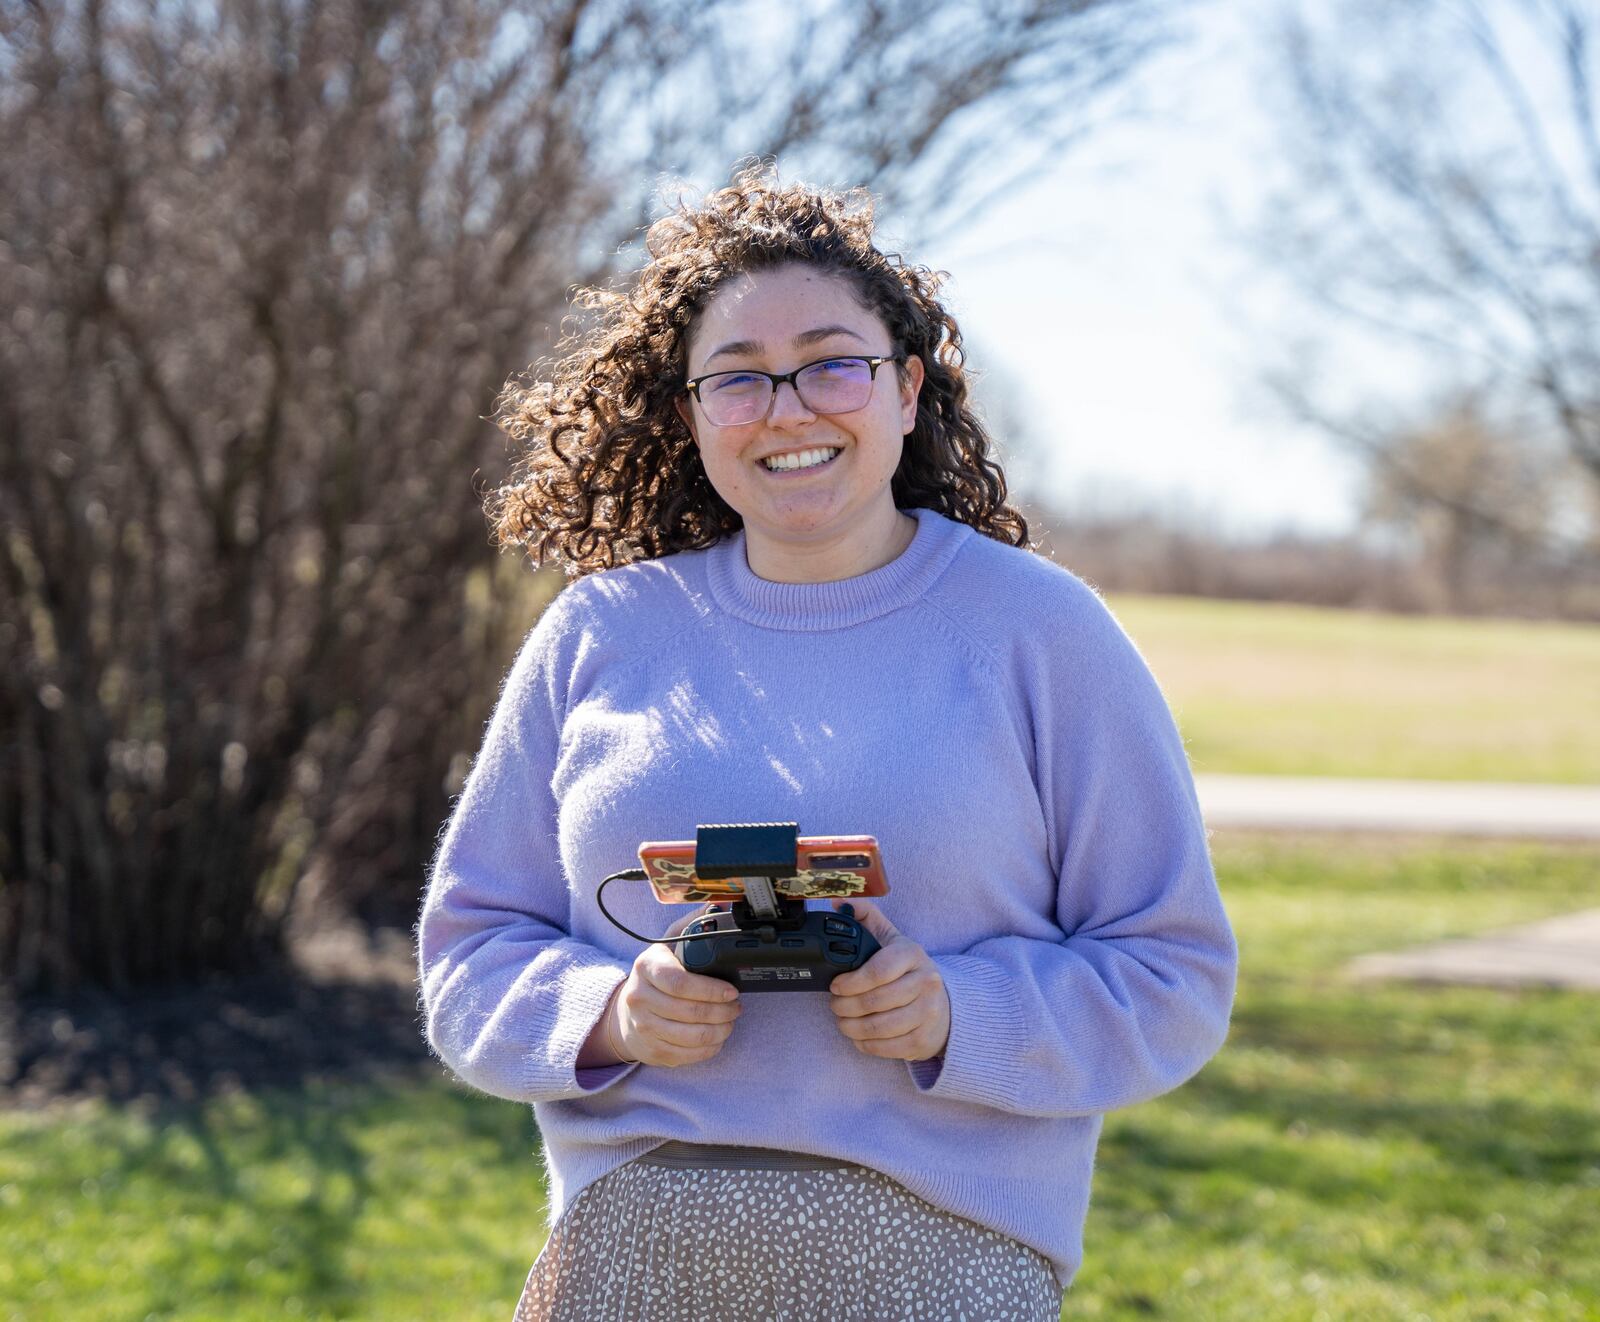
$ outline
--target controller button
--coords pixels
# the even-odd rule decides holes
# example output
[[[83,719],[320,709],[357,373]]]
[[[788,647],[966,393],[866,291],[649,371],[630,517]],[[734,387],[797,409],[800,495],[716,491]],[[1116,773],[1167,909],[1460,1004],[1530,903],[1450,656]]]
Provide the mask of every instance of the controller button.
[[[855,955],[855,944],[835,941],[829,943],[828,947],[829,951],[849,955]]]
[[[808,944],[805,938],[795,937],[787,937],[781,939],[779,945],[784,948],[803,948]]]
[[[741,939],[734,942],[735,947],[743,949],[753,948],[757,948],[760,944],[759,940],[754,938],[748,939]]]
[[[852,929],[850,924],[833,919],[824,919],[824,931],[831,936],[848,936],[852,934]]]

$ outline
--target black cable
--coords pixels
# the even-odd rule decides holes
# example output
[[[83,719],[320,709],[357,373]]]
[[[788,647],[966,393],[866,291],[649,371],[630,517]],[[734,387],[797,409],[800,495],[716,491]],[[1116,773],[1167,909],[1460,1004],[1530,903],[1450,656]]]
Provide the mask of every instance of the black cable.
[[[713,938],[724,934],[717,931],[656,938],[636,933],[619,922],[604,905],[603,892],[606,885],[615,880],[645,881],[649,878],[644,870],[635,868],[622,871],[607,877],[600,883],[596,896],[597,903],[604,916],[615,926],[634,939],[648,943],[671,944],[692,940]]]

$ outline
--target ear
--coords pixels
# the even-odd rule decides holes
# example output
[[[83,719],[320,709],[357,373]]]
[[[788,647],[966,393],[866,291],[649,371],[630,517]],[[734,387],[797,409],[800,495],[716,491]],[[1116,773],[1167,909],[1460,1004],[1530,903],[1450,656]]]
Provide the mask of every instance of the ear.
[[[905,381],[900,390],[902,417],[902,436],[909,435],[915,425],[917,403],[921,387],[925,378],[925,368],[919,356],[910,355],[905,366]]]
[[[698,436],[689,395],[685,392],[674,399],[674,406],[680,417],[688,428],[694,441],[698,446]]]

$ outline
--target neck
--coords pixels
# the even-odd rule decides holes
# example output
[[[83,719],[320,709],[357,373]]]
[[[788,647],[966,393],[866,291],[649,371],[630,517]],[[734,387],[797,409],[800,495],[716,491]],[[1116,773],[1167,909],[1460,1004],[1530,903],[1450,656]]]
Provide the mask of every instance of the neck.
[[[830,582],[866,574],[897,559],[912,542],[918,526],[915,519],[897,509],[891,509],[889,518],[849,539],[814,543],[777,542],[746,529],[746,558],[751,572],[768,581],[782,583]]]

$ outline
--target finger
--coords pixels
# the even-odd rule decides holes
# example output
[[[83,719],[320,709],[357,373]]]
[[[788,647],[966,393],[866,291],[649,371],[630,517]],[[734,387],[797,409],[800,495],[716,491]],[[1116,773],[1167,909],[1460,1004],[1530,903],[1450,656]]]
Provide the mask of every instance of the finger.
[[[893,981],[857,994],[842,993],[830,999],[830,1007],[836,1015],[843,1018],[858,1018],[912,1004],[928,992],[931,980],[920,977],[918,969],[914,969]]]
[[[649,984],[667,995],[681,999],[714,1002],[728,1002],[737,997],[737,991],[729,983],[684,969],[671,954],[664,952],[663,956],[641,959],[638,966],[642,976]]]
[[[646,985],[634,1000],[641,1009],[662,1018],[685,1024],[702,1023],[732,1023],[743,1011],[742,1005],[738,1000],[719,1002],[690,1000],[670,995],[652,986]]]
[[[836,899],[832,901],[834,911],[838,912],[845,904],[851,905],[854,915],[881,944],[886,946],[899,935],[898,930],[873,901],[861,899]]]
[[[933,1053],[921,1028],[914,1032],[890,1039],[866,1039],[853,1042],[855,1049],[865,1054],[889,1059],[920,1060],[929,1058]]]
[[[907,973],[928,957],[922,947],[907,939],[900,938],[872,955],[860,968],[837,976],[829,986],[835,995],[853,996],[891,982]]]
[[[712,1059],[722,1050],[723,1044],[719,1043],[711,1047],[702,1049],[688,1049],[664,1045],[659,1046],[659,1058],[651,1060],[649,1063],[670,1068],[679,1068],[703,1063]]]
[[[927,1017],[927,1006],[914,1004],[858,1018],[841,1019],[839,1023],[840,1032],[855,1041],[888,1040],[913,1033],[925,1024]]]
[[[732,1030],[732,1023],[704,1024],[692,1024],[650,1016],[641,1026],[641,1031],[667,1045],[694,1050],[717,1046],[726,1041]]]
[[[654,1038],[641,1038],[638,1055],[641,1062],[649,1065],[673,1068],[699,1063],[712,1058],[721,1051],[724,1044],[720,1042],[707,1047],[695,1048],[680,1047]]]

